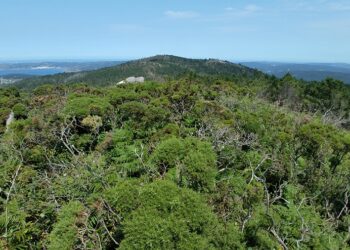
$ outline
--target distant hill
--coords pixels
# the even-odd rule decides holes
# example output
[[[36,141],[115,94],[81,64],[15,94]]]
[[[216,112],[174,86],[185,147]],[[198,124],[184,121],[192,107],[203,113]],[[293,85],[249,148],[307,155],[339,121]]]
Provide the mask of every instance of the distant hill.
[[[228,77],[241,76],[252,76],[256,74],[262,74],[258,71],[239,64],[235,64],[230,62],[213,59],[190,59],[167,55],[161,55],[128,62],[115,66],[96,70],[73,73],[65,73],[48,76],[35,77],[23,80],[16,83],[17,87],[31,88],[43,84],[78,83],[83,82],[92,85],[104,86],[117,83],[126,78],[132,76],[143,76],[147,80],[159,81],[160,82],[167,80],[176,78],[190,72],[193,72],[201,76],[224,76]]]
[[[287,63],[265,62],[244,62],[243,65],[260,70],[268,74],[271,74],[280,77],[284,76],[288,72],[297,78],[302,79],[309,81],[319,81],[323,80],[328,77],[331,77],[342,81],[350,85],[350,64],[340,63]]]

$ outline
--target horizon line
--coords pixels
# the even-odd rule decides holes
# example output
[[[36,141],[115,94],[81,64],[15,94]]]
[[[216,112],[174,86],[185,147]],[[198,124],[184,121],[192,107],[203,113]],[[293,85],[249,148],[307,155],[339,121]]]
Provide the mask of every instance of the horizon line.
[[[327,61],[323,60],[319,61],[315,60],[302,60],[284,59],[280,60],[272,59],[231,59],[216,57],[194,57],[182,56],[166,54],[159,54],[151,56],[130,57],[128,58],[124,57],[117,58],[119,57],[72,57],[68,58],[50,57],[44,58],[46,57],[28,58],[0,58],[0,63],[9,64],[11,63],[15,64],[20,63],[41,63],[58,62],[56,63],[63,62],[61,63],[68,62],[77,62],[75,63],[84,62],[124,62],[136,60],[162,55],[167,55],[181,57],[189,59],[211,59],[224,60],[235,63],[284,63],[289,64],[287,63],[296,64],[350,64],[350,62],[338,61]]]

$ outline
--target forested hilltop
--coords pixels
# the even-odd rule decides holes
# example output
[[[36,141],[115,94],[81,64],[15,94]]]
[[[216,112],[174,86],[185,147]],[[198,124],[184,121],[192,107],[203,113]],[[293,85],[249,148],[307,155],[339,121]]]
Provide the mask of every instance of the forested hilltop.
[[[341,82],[332,79],[309,83],[297,80],[289,74],[280,79],[243,67],[235,73],[203,74],[194,70],[177,72],[169,79],[132,84],[102,86],[97,77],[87,83],[42,85],[30,91],[13,88],[0,88],[0,249],[266,249],[350,249],[350,217],[349,212],[350,182],[350,134],[349,130],[350,88]],[[6,129],[6,121],[12,110],[15,120]]]
[[[16,86],[20,88],[32,89],[43,84],[83,83],[94,86],[107,86],[121,81],[130,76],[140,76],[145,77],[146,80],[151,81],[163,82],[176,79],[185,75],[189,72],[195,72],[198,76],[215,77],[219,77],[234,78],[238,76],[243,76],[250,77],[263,74],[261,72],[241,65],[232,63],[227,61],[223,61],[214,59],[191,59],[168,55],[160,55],[156,56],[128,62],[115,66],[96,70],[71,73],[65,73],[53,75],[36,77],[25,79],[17,83]]]

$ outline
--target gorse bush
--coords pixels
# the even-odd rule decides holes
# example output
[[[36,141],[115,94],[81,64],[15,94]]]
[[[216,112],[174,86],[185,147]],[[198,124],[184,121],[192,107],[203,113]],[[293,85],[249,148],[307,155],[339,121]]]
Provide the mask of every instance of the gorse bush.
[[[43,85],[29,93],[11,88],[0,88],[0,249],[288,249],[348,249],[350,245],[350,206],[350,172],[349,87],[331,78],[318,83],[305,83],[288,75],[281,79],[246,72],[248,76],[238,75],[210,76],[183,71],[180,77],[161,83],[150,82],[95,88],[84,84],[60,85]],[[6,120],[12,111],[16,117],[6,131]],[[215,62],[208,60],[208,71]],[[169,66],[167,72],[174,70]]]
[[[151,164],[156,168],[160,175],[169,175],[169,178],[173,179],[178,185],[192,188],[197,191],[207,191],[212,190],[215,184],[216,168],[216,156],[212,149],[210,144],[201,141],[195,138],[187,138],[183,140],[173,137],[162,142],[158,145],[151,157]]]
[[[84,209],[83,205],[78,202],[73,201],[62,207],[58,216],[58,220],[48,238],[49,243],[48,245],[48,249],[56,250],[61,249],[74,249],[79,243],[79,236],[78,238],[79,230],[79,226],[83,225],[85,218]]]

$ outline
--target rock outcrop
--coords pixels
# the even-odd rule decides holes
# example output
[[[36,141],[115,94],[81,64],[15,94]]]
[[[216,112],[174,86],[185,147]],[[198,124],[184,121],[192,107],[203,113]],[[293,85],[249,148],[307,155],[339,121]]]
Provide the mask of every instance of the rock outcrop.
[[[131,76],[133,77],[129,77],[124,80],[117,83],[119,86],[119,84],[134,83],[143,83],[145,80],[145,78],[141,76],[142,77],[137,77]]]
[[[14,120],[14,113],[12,110],[10,114],[9,115],[9,116],[6,121],[6,133],[9,129],[9,127]]]

